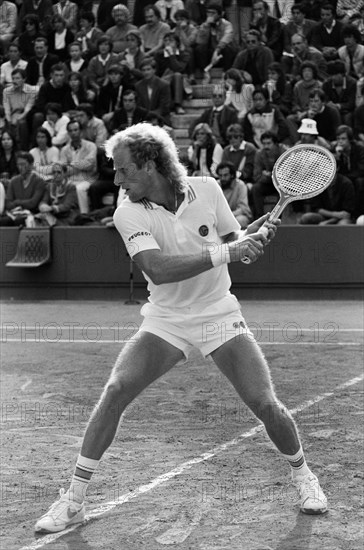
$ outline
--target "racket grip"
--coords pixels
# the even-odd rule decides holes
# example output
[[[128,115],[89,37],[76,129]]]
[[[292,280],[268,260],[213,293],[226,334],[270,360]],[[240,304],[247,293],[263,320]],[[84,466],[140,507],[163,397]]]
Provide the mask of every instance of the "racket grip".
[[[259,227],[258,233],[262,233],[263,235],[267,237],[269,232],[268,228],[263,224],[260,228]],[[251,263],[251,261],[249,257],[245,256],[240,260],[242,263],[249,264]]]

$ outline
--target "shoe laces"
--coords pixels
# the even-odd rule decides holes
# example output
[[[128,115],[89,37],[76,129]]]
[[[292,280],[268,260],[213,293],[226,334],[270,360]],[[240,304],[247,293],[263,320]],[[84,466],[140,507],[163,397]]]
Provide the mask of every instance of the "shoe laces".
[[[299,490],[305,493],[305,497],[306,496],[310,498],[317,499],[320,497],[320,487],[317,478],[311,474],[306,476],[302,480],[298,480]]]

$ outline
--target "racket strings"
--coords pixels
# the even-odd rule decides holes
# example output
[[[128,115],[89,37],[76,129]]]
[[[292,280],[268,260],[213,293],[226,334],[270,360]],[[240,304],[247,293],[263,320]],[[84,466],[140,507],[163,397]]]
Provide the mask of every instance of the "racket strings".
[[[318,190],[323,189],[327,186],[327,182],[332,179],[335,170],[335,166],[330,157],[324,152],[308,148],[306,149],[300,149],[285,157],[281,163],[277,162],[275,169],[276,178],[280,188],[286,193],[294,196],[298,195],[315,193],[316,194]]]

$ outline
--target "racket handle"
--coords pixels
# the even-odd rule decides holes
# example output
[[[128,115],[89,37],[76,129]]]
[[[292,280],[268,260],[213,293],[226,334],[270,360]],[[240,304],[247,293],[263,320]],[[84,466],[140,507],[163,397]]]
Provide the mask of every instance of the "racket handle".
[[[267,237],[269,232],[268,228],[264,225],[263,225],[259,228],[258,233],[262,233],[265,237]],[[249,257],[245,256],[240,260],[242,263],[249,264],[251,263],[251,261]]]

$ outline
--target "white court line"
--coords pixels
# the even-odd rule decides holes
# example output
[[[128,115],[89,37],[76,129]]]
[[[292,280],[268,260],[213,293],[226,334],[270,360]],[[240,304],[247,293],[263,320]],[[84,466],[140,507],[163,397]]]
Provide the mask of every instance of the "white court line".
[[[20,390],[23,392],[32,382],[32,379],[28,378],[25,383],[21,386]]]
[[[74,325],[64,325],[56,323],[51,323],[47,325],[26,325],[17,327],[17,332],[21,332],[25,330],[45,330],[49,331],[62,329],[69,332],[83,331],[86,330],[92,332],[92,330],[98,330],[115,332],[117,330],[122,330],[129,331],[133,328],[132,323],[130,327],[126,326],[108,325],[110,326],[99,326],[92,323],[89,325],[82,325],[78,326]],[[285,332],[296,332],[297,329],[283,326],[263,327],[259,325],[259,331],[268,331],[284,329]],[[332,333],[335,327],[327,328],[319,327],[315,328],[311,328],[299,327],[302,332],[327,332]],[[344,328],[336,327],[338,332],[364,332],[364,328]],[[0,331],[6,331],[13,327],[0,325]],[[254,325],[252,329],[256,329]],[[264,323],[269,325],[269,322]],[[254,322],[252,322],[253,326]]]
[[[27,546],[23,546],[20,550],[36,550],[81,527],[86,523],[113,510],[116,507],[152,490],[156,487],[163,484],[186,471],[190,469],[195,465],[205,461],[221,453],[229,448],[254,435],[262,430],[264,426],[261,424],[245,432],[231,440],[216,447],[209,451],[204,453],[193,459],[187,461],[178,466],[174,469],[157,477],[148,483],[139,487],[133,491],[122,495],[117,499],[101,505],[88,513],[84,523],[75,525],[59,533],[46,535]],[[364,373],[339,385],[330,392],[326,392],[310,400],[304,402],[300,405],[290,411],[293,415],[321,401],[334,395],[336,391],[341,390],[356,384],[364,379]]]
[[[134,338],[130,338],[126,340],[102,339],[74,339],[76,338],[68,339],[45,339],[47,340],[40,339],[16,338],[14,339],[8,338],[1,343],[27,343],[48,344],[52,345],[57,344],[108,344],[118,344],[132,342]],[[317,346],[324,345],[354,346],[361,345],[361,341],[355,342],[338,342],[334,341],[322,342],[309,341],[305,342],[300,342],[293,340],[290,341],[264,342],[257,340],[259,345],[313,345]]]

